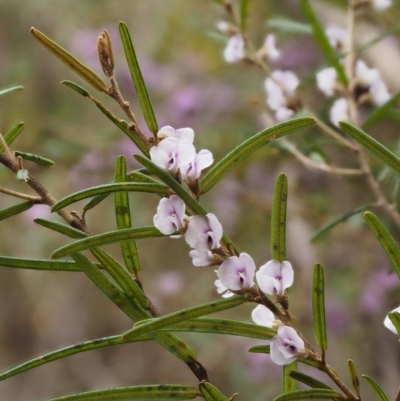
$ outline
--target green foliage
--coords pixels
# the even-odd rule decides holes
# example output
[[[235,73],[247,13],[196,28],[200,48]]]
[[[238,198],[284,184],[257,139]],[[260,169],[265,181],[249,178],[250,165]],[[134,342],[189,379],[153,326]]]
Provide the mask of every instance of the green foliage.
[[[323,265],[317,264],[314,266],[313,285],[313,291],[312,300],[313,314],[314,330],[316,341],[321,350],[324,352],[327,350],[327,336],[326,329],[325,306],[324,273]]]

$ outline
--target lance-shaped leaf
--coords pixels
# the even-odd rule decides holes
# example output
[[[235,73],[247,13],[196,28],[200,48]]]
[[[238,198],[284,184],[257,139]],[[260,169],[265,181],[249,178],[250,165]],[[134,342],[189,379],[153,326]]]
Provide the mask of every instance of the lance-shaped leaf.
[[[158,125],[154,113],[150,98],[143,78],[128,29],[125,23],[121,22],[119,24],[119,30],[125,54],[132,78],[145,121],[150,131],[155,135],[158,131]]]
[[[392,322],[396,329],[399,336],[400,338],[400,313],[396,312],[390,312],[388,315],[391,322]]]
[[[146,226],[142,227],[121,230],[117,230],[92,236],[72,243],[59,248],[52,253],[52,258],[56,259],[78,252],[112,243],[130,240],[159,237],[164,236],[153,226]]]
[[[319,400],[328,399],[336,399],[343,400],[343,396],[339,393],[333,390],[325,389],[308,389],[306,390],[297,390],[289,393],[285,393],[275,397],[273,401],[285,401],[302,400],[315,399]]]
[[[355,208],[355,209],[336,217],[324,225],[314,233],[311,239],[311,242],[313,242],[324,234],[326,233],[337,225],[355,215],[360,213],[370,207],[371,207],[371,204],[366,204]]]
[[[87,212],[95,207],[108,197],[110,194],[111,193],[108,193],[104,194],[98,195],[92,198],[83,208],[83,215],[87,214],[85,213]]]
[[[270,29],[280,30],[284,32],[295,34],[304,34],[308,35],[312,34],[312,29],[310,25],[303,23],[285,17],[275,16],[277,17],[272,17],[267,20],[267,27],[272,28]]]
[[[314,378],[299,371],[292,371],[291,373],[290,371],[290,376],[294,379],[302,383],[303,383],[312,388],[321,388],[333,390],[333,389],[324,383]]]
[[[272,140],[289,134],[293,132],[313,125],[317,121],[312,117],[300,117],[295,119],[294,119],[277,124],[258,133],[245,141],[228,154],[210,169],[200,182],[201,194],[206,193],[238,164],[257,150],[268,143]]]
[[[61,260],[57,261],[52,260],[40,259],[16,258],[12,257],[0,256],[0,266],[15,268],[28,269],[38,270],[57,271],[78,272],[82,271],[78,264],[72,261]]]
[[[16,91],[22,90],[25,88],[22,86],[17,86],[9,88],[2,90],[0,90],[0,97],[5,95]]]
[[[389,100],[382,105],[376,108],[370,113],[362,125],[364,129],[376,123],[388,113],[392,107],[396,106],[400,99],[400,92],[394,94]]]
[[[166,184],[173,191],[181,198],[189,209],[192,214],[199,215],[206,215],[207,211],[201,206],[199,202],[192,197],[186,189],[169,174],[164,170],[160,168],[147,158],[140,155],[133,155],[140,163],[146,167],[155,175]],[[223,233],[222,241],[229,247],[238,255],[238,251],[236,247],[226,233]]]
[[[400,250],[398,246],[395,241],[386,228],[376,215],[371,212],[364,212],[364,218],[366,222],[378,240],[388,256],[396,272],[400,279]]]
[[[259,345],[251,347],[248,351],[252,353],[261,353],[270,354],[270,345]]]
[[[287,176],[282,172],[278,177],[275,187],[274,192],[272,205],[271,224],[271,251],[272,259],[277,260],[281,262],[286,260],[286,213],[287,207],[288,187]]]
[[[177,324],[167,326],[167,327],[162,330],[175,331],[182,331],[193,332],[210,333],[228,335],[232,335],[265,340],[269,340],[275,336],[277,331],[271,328],[259,325],[248,323],[239,322],[234,320],[214,318],[196,318],[185,322],[181,322]]]
[[[145,336],[136,338],[132,341],[122,339],[120,335],[113,336],[107,337],[87,341],[62,348],[58,350],[50,352],[25,362],[6,371],[0,374],[0,381],[45,364],[60,359],[83,352],[118,345],[125,344],[131,342],[147,341],[153,339],[149,336]]]
[[[22,131],[24,129],[25,123],[21,122],[13,127],[4,135],[4,140],[9,147],[18,136]],[[4,151],[3,145],[0,142],[0,152]]]
[[[107,252],[100,248],[95,248],[91,250],[92,253],[116,282],[122,289],[126,295],[139,304],[142,308],[147,309],[149,306],[149,302],[146,296],[138,285],[116,260],[111,257]]]
[[[118,229],[126,229],[132,227],[130,210],[129,197],[127,192],[116,192],[114,196],[115,198],[115,210]],[[135,240],[129,240],[131,241],[121,242],[121,249],[125,264],[129,272],[136,273],[140,271],[140,262]],[[119,156],[117,159],[115,174],[115,182],[123,183],[127,181],[126,166],[126,162],[124,156]]]
[[[282,393],[287,393],[295,391],[297,388],[297,381],[291,376],[291,372],[296,370],[298,365],[297,360],[289,364],[283,366],[282,385]]]
[[[204,381],[200,383],[199,388],[200,391],[205,401],[229,401],[227,397],[226,397],[214,386],[210,383]]]
[[[67,80],[64,80],[60,83],[68,87],[81,95],[85,97],[87,97],[89,96],[89,92],[84,88],[77,84],[71,81]]]
[[[35,205],[35,203],[31,201],[27,201],[0,210],[0,221],[21,213],[27,210],[28,210]]]
[[[324,55],[328,63],[334,67],[337,73],[340,82],[346,85],[348,81],[343,65],[340,63],[339,58],[335,50],[330,43],[323,26],[320,21],[317,15],[310,4],[310,0],[300,0],[300,5],[305,16],[309,22],[312,28],[315,39]]]
[[[89,237],[88,236],[88,234],[80,230],[74,228],[68,225],[58,222],[45,219],[38,218],[33,220],[35,221],[34,222],[42,226],[52,230],[68,236],[71,238],[76,238],[76,239]]]
[[[90,188],[79,191],[57,201],[52,207],[52,212],[57,211],[75,202],[95,196],[105,194],[109,194],[115,192],[141,192],[161,194],[165,195],[169,189],[161,183],[157,184],[143,183],[136,183],[124,182],[122,183],[116,183],[100,185],[95,187]]]
[[[339,124],[340,128],[381,160],[395,172],[400,176],[400,159],[396,155],[373,138],[363,131],[348,122],[342,121]]]
[[[364,374],[362,376],[368,383],[372,389],[373,389],[377,396],[379,400],[380,401],[389,401],[388,397],[386,395],[378,384],[370,377]]]
[[[94,88],[101,92],[108,93],[108,89],[105,83],[92,71],[86,66],[78,60],[71,54],[53,41],[41,32],[33,27],[32,27],[30,31],[33,36],[48,50],[55,56],[58,58],[72,70]]]
[[[324,353],[327,349],[327,335],[326,331],[325,310],[324,282],[324,270],[321,264],[317,263],[314,267],[313,282],[313,287],[312,302],[313,312],[314,332],[317,344]]]
[[[349,359],[347,362],[348,369],[349,375],[351,379],[353,387],[355,390],[359,398],[360,399],[361,399],[360,390],[360,385],[356,369],[355,365],[353,361],[354,360]]]
[[[55,166],[55,162],[53,160],[34,154],[19,151],[15,151],[15,156],[19,156],[24,159],[30,161],[34,162],[41,165],[48,167],[53,167]]]
[[[180,385],[173,385],[167,384],[165,385],[151,385],[135,386],[114,388],[102,390],[93,391],[55,398],[46,401],[99,401],[110,400],[120,401],[165,400],[188,400],[196,398],[198,396],[198,392],[195,387]]]
[[[181,310],[152,320],[139,325],[128,331],[122,336],[125,338],[133,338],[136,336],[146,334],[180,322],[189,320],[199,316],[206,315],[235,307],[240,305],[246,301],[245,296],[236,296],[231,298],[216,301]]]

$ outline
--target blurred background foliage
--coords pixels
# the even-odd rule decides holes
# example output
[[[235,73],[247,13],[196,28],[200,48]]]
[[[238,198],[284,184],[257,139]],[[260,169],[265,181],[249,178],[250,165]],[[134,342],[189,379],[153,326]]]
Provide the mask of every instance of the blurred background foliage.
[[[264,128],[271,120],[265,105],[264,76],[254,67],[243,64],[227,65],[222,58],[223,38],[215,29],[216,22],[227,18],[222,7],[213,1],[161,0],[101,0],[15,1],[0,0],[0,88],[23,84],[25,90],[0,99],[0,130],[4,133],[19,122],[25,122],[25,129],[11,149],[40,154],[56,161],[56,168],[48,169],[26,162],[26,166],[58,199],[74,191],[112,181],[116,156],[124,154],[130,170],[138,167],[132,156],[136,147],[107,120],[91,102],[58,83],[66,78],[86,85],[34,40],[28,32],[33,25],[67,49],[102,76],[96,53],[96,38],[104,27],[110,32],[114,45],[117,78],[122,91],[144,127],[118,35],[117,21],[124,20],[129,27],[160,126],[191,127],[196,131],[196,149],[209,148],[217,160],[242,141]],[[332,176],[304,167],[290,155],[268,145],[233,171],[202,200],[208,210],[216,214],[240,250],[251,254],[259,267],[269,259],[270,211],[273,187],[278,174],[284,170],[289,180],[288,233],[288,257],[296,271],[295,285],[291,291],[292,306],[301,327],[312,339],[311,302],[311,276],[314,263],[321,262],[327,270],[327,316],[329,331],[328,361],[341,375],[346,376],[346,359],[353,358],[359,371],[375,378],[390,396],[397,390],[400,373],[400,350],[396,337],[382,326],[386,312],[399,305],[399,283],[386,256],[360,216],[353,217],[312,244],[310,238],[314,232],[333,217],[373,200],[362,179]],[[0,268],[0,366],[2,370],[47,351],[86,340],[119,333],[131,328],[131,322],[81,273],[45,272]],[[186,366],[155,343],[142,343],[89,352],[57,361],[0,383],[1,398],[11,400],[39,400],[75,392],[142,383],[183,383],[196,385],[195,379]],[[142,263],[142,280],[146,290],[162,314],[218,298],[213,283],[216,278],[212,268],[193,268],[185,241],[165,239],[144,240],[138,244]],[[240,399],[259,401],[273,398],[280,390],[280,369],[271,363],[268,356],[247,353],[247,349],[257,342],[240,338],[193,334],[182,335],[197,352],[215,384],[228,396],[238,391]],[[23,214],[0,223],[0,255],[47,258],[55,248],[67,242],[66,238],[35,225],[33,217],[49,217],[48,208],[36,206]],[[304,79],[324,61],[311,36],[276,31],[278,46],[284,54],[273,68],[291,69]],[[268,31],[267,20],[279,15],[303,21],[296,0],[270,1],[252,0],[248,25],[253,40],[260,47]],[[399,37],[396,32],[363,53],[366,62],[380,69],[392,93],[399,90]],[[397,4],[378,16],[372,13],[364,15],[357,29],[357,42],[361,45],[394,25],[400,8]],[[87,214],[87,224],[94,234],[116,229],[112,196]],[[133,221],[136,226],[151,224],[158,200],[155,196],[131,194]],[[308,107],[326,119],[330,103],[316,88],[313,79],[305,79],[301,91]],[[397,114],[371,128],[369,132],[391,148],[396,148],[399,133]],[[315,5],[323,22],[344,24],[345,1],[333,1],[316,1]],[[290,136],[304,153],[318,152],[325,138],[316,128]],[[325,158],[347,167],[355,166],[351,155],[328,143]],[[0,168],[1,186],[22,191],[27,190],[7,169]],[[250,321],[251,305],[220,315]],[[123,114],[107,97],[91,92],[122,118]],[[0,208],[16,203],[15,199],[0,193]],[[399,230],[378,210],[394,236],[399,240]],[[374,171],[379,172],[382,164],[370,158]],[[108,246],[109,250],[119,259],[119,246]],[[387,180],[387,192],[392,191],[393,181]],[[372,396],[365,387],[366,400]],[[73,206],[80,212],[83,203]]]

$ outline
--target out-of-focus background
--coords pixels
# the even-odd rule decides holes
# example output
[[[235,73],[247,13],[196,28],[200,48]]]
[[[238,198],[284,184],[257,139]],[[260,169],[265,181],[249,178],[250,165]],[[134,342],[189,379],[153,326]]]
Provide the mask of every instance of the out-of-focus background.
[[[92,103],[59,83],[66,78],[88,87],[30,36],[29,27],[34,26],[60,44],[102,76],[96,53],[96,38],[105,27],[113,38],[117,78],[123,93],[144,126],[118,35],[118,21],[125,21],[131,32],[160,126],[192,127],[196,132],[195,146],[212,150],[216,161],[242,141],[266,127],[264,74],[250,65],[225,63],[222,56],[224,38],[215,28],[218,21],[228,19],[221,6],[212,1],[108,0],[11,1],[0,0],[0,89],[22,84],[25,90],[0,98],[0,129],[3,134],[20,121],[26,127],[11,149],[40,154],[56,161],[56,168],[45,168],[26,162],[26,166],[57,199],[75,191],[111,181],[116,157],[121,154],[126,156],[129,170],[139,168],[132,155],[137,149]],[[346,359],[353,359],[359,371],[375,378],[392,398],[398,389],[400,373],[400,349],[396,336],[382,326],[386,313],[400,304],[399,280],[392,272],[388,259],[360,216],[353,217],[311,245],[310,238],[315,231],[332,218],[374,200],[362,179],[333,176],[307,168],[275,147],[267,146],[231,172],[222,182],[202,199],[207,209],[216,214],[240,251],[250,253],[258,266],[269,260],[270,216],[272,192],[277,175],[283,171],[289,178],[288,233],[288,257],[295,269],[295,283],[290,292],[293,310],[301,328],[313,342],[311,307],[311,278],[313,265],[319,261],[326,269],[327,292],[326,296],[329,337],[328,362],[346,378]],[[95,287],[83,273],[43,272],[0,267],[0,370],[5,370],[30,358],[67,345],[123,332],[131,327],[131,321]],[[157,344],[148,342],[88,352],[57,361],[0,382],[0,399],[18,401],[40,400],[82,391],[145,383],[182,383],[196,385],[196,380],[187,367]],[[165,239],[143,240],[138,245],[142,263],[142,280],[146,290],[162,314],[218,298],[213,284],[216,277],[213,268],[193,268],[185,241]],[[193,347],[216,385],[228,396],[238,391],[238,399],[259,401],[272,398],[279,393],[280,369],[271,363],[268,356],[248,353],[248,347],[262,342],[247,339],[204,334],[181,335]],[[250,8],[249,32],[257,46],[261,46],[267,33],[275,31],[282,56],[271,68],[294,70],[304,80],[301,93],[309,108],[326,120],[331,101],[318,92],[309,74],[324,63],[322,56],[310,35],[295,35],[268,28],[267,21],[272,17],[283,16],[304,21],[296,1],[290,0],[273,1],[253,0]],[[70,240],[34,224],[34,217],[53,218],[46,207],[36,206],[23,214],[0,223],[0,255],[48,259],[52,251]],[[380,69],[391,93],[398,92],[399,38],[396,32],[362,54],[367,63]],[[359,20],[356,38],[359,45],[379,35],[395,24],[400,8],[396,5],[381,14],[368,12]],[[87,223],[94,234],[116,229],[111,196],[87,215]],[[131,194],[132,220],[136,226],[151,224],[159,199],[149,195]],[[326,137],[314,128],[290,136],[305,154],[318,153]],[[394,115],[371,129],[370,133],[394,150],[398,140],[398,123]],[[314,2],[323,22],[341,24],[345,21],[344,1]],[[355,166],[354,155],[328,142],[324,148],[329,162],[346,167]],[[7,169],[0,168],[0,186],[29,192]],[[251,304],[219,315],[250,321]],[[125,118],[110,98],[89,90],[119,116]],[[16,203],[15,199],[0,193],[0,209]],[[382,183],[389,197],[396,183],[390,175]],[[384,214],[376,211],[397,238],[400,232]],[[121,261],[118,245],[106,248]],[[375,399],[364,383],[365,400]],[[378,173],[383,166],[371,158],[374,171]],[[78,212],[85,202],[73,206]]]

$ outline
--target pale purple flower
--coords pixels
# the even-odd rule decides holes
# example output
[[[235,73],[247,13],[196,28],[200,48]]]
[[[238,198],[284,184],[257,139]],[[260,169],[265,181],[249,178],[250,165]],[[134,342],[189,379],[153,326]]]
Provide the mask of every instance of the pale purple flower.
[[[172,234],[176,231],[183,229],[185,226],[185,204],[177,195],[173,195],[168,198],[162,198],[159,203],[157,210],[157,214],[153,217],[153,222],[156,228],[162,233],[166,235]]]
[[[223,299],[224,298],[228,298],[234,296],[235,294],[230,291],[229,290],[229,289],[224,286],[219,279],[214,281],[214,283],[217,289],[218,294],[222,294]],[[216,271],[215,271],[216,273],[218,272]]]
[[[252,312],[251,316],[253,321],[257,324],[260,325],[268,327],[272,327],[273,324],[275,320],[275,316],[274,315],[268,308],[263,305],[258,305]]]
[[[193,160],[188,164],[182,167],[181,170],[182,178],[186,181],[193,182],[200,177],[202,170],[210,166],[213,162],[213,154],[208,150],[204,149],[197,153]]]
[[[335,100],[330,110],[330,120],[334,125],[338,127],[339,126],[338,122],[340,121],[347,120],[349,119],[348,112],[348,103],[347,99],[343,98],[338,98],[340,99]]]
[[[333,96],[335,90],[335,86],[337,81],[337,73],[335,69],[336,68],[331,67],[320,70],[316,75],[317,85],[318,87],[325,95],[329,97]]]
[[[237,62],[241,60],[245,57],[245,45],[243,37],[239,34],[235,34],[229,38],[226,46],[224,50],[223,54],[225,61],[229,63],[233,63]]]
[[[331,45],[337,49],[342,50],[346,48],[348,38],[348,34],[346,29],[335,25],[330,25],[325,31]]]
[[[189,252],[190,257],[192,258],[192,262],[194,266],[210,266],[215,264],[216,260],[213,253],[211,251],[207,250],[200,250],[194,249]]]
[[[282,107],[275,111],[275,117],[276,121],[281,122],[286,121],[293,117],[295,113],[293,109],[291,109],[284,107]]]
[[[150,150],[150,155],[151,159],[157,166],[174,174],[181,167],[191,162],[194,158],[196,154],[194,146],[192,144],[184,142],[180,142],[176,137],[168,137],[160,142],[157,146],[153,146]]]
[[[193,144],[194,136],[194,132],[192,128],[183,128],[175,130],[173,127],[169,126],[165,126],[161,128],[160,128],[157,134],[157,135],[159,139],[163,139],[167,137],[174,137],[180,142],[186,143]]]
[[[400,335],[400,333],[398,333],[394,325],[391,320],[390,321],[388,314],[384,320],[384,325],[390,330],[394,333]],[[400,305],[399,307],[391,311],[391,312],[395,312],[400,313]]]
[[[274,295],[281,296],[284,294],[284,290],[289,287],[293,284],[294,272],[291,263],[287,261],[280,262],[276,260],[271,260],[264,265],[260,267],[256,274],[257,281],[260,288],[263,292],[270,295]]]
[[[371,0],[372,6],[375,10],[380,11],[385,9],[391,6],[392,5],[392,1],[390,0]]]
[[[186,242],[193,248],[199,251],[207,251],[219,248],[223,232],[222,226],[214,214],[209,213],[204,216],[200,215],[191,216],[185,236]]]
[[[287,326],[282,326],[278,328],[277,335],[269,341],[271,345],[270,352],[271,360],[278,365],[284,365],[289,364],[294,361],[298,358],[300,354],[304,353],[305,349],[304,341],[300,338],[295,329],[291,327]]]
[[[276,48],[276,44],[275,35],[271,34],[268,34],[264,42],[262,52],[269,60],[274,61],[280,58],[280,51]]]
[[[231,24],[226,21],[222,20],[221,20],[217,22],[216,26],[219,31],[224,34],[228,34],[232,32],[233,28]]]
[[[238,291],[244,289],[249,289],[254,285],[255,265],[253,259],[246,253],[242,253],[238,256],[232,256],[224,260],[218,269],[217,274],[223,286],[233,291]]]

